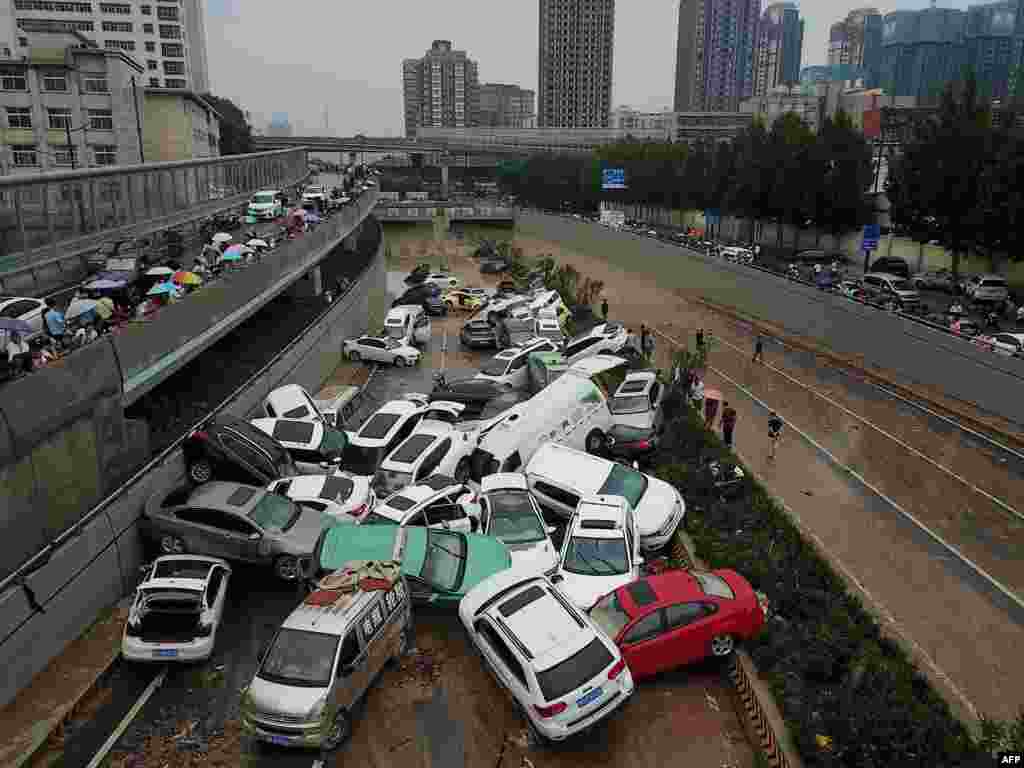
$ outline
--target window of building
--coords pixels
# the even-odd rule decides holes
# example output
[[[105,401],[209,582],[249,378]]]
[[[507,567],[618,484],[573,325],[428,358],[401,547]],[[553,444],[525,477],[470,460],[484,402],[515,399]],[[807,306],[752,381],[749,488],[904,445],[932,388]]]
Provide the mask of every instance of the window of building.
[[[151,23],[143,23],[143,32],[147,34],[154,34],[154,25]]]
[[[93,145],[95,163],[99,166],[114,165],[117,161],[117,147],[113,145]]]
[[[38,165],[38,155],[36,145],[12,145],[11,148],[13,164],[17,167],[33,167]]]
[[[25,71],[13,70],[4,70],[0,72],[0,89],[7,91],[27,91],[27,79]]]
[[[89,127],[92,130],[113,130],[112,110],[108,109],[88,109]]]
[[[104,3],[100,2],[100,8],[101,12],[109,14],[126,15],[130,15],[131,11],[131,7],[129,4],[113,3]]]
[[[102,31],[107,32],[120,32],[131,33],[133,30],[133,26],[132,22],[118,22],[104,21],[102,24]]]
[[[108,40],[104,44],[106,49],[114,50],[135,51],[135,41],[117,40]]]
[[[140,5],[140,13],[143,15],[152,15],[152,7],[149,5]]]
[[[147,60],[147,68],[150,70],[157,70],[158,66],[158,62],[154,60]]]
[[[184,89],[188,86],[184,79],[176,79],[166,78],[165,81],[165,87],[173,89]]]
[[[185,64],[181,61],[163,61],[163,69],[165,74],[180,75],[185,75]]]
[[[145,48],[146,52],[155,52],[155,42],[151,41],[147,41],[145,44]]]
[[[85,93],[109,93],[109,85],[106,77],[92,76],[83,77],[82,88]]]
[[[182,58],[184,55],[184,48],[182,44],[178,43],[162,43],[161,46],[162,55],[165,57],[176,58]]]
[[[179,21],[179,9],[175,6],[161,6],[163,5],[157,7],[157,18],[166,21]]]
[[[51,150],[54,160],[56,166],[73,166],[75,157],[75,149],[73,145],[52,145]]]
[[[180,27],[176,25],[165,25],[161,24],[159,27],[159,34],[162,39],[181,39],[182,36]]]
[[[44,74],[42,80],[43,90],[50,92],[66,92],[68,88],[67,78],[65,74]]]
[[[6,107],[8,128],[17,129],[32,129],[32,123],[31,108],[25,107]]]
[[[71,127],[71,108],[47,108],[48,118],[48,125],[49,129],[58,130],[63,130]]]
[[[159,78],[154,77],[150,77],[152,78],[149,78],[149,86],[152,87],[159,87],[160,83]]]
[[[30,11],[64,12],[79,13],[92,13],[92,4],[87,2],[53,2],[50,0],[15,0],[14,4],[15,10]]]

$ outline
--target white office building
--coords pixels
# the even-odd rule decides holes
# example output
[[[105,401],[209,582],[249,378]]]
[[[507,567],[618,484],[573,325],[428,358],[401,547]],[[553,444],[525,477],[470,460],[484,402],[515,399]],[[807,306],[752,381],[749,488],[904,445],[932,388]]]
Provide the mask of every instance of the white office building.
[[[206,49],[204,0],[122,0],[115,2],[99,2],[95,0],[0,0],[0,58],[8,59],[19,50],[19,38],[34,32],[79,32],[96,41],[102,49],[127,53],[145,67],[141,83],[148,88],[165,88],[203,93],[209,90],[208,66]]]

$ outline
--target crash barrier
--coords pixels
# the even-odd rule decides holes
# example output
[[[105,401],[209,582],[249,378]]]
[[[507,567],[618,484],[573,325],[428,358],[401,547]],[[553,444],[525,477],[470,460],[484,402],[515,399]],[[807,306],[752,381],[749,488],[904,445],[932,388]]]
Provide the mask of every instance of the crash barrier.
[[[781,746],[771,722],[753,681],[753,663],[744,651],[737,650],[733,655],[728,673],[729,677],[733,684],[747,722],[754,732],[768,765],[772,768],[800,768],[800,763]]]
[[[283,291],[303,274],[316,266],[340,240],[350,235],[373,210],[377,194],[368,190],[313,230],[280,245],[259,262],[227,273],[222,277],[176,303],[163,307],[149,321],[130,326],[113,338],[124,379],[124,403],[129,405],[156,386]]]
[[[431,221],[439,211],[443,211],[451,222],[465,221],[513,222],[515,218],[515,209],[507,206],[463,205],[441,205],[433,204],[407,205],[390,203],[385,201],[377,205],[376,214],[386,221],[403,222]]]
[[[185,481],[185,467],[180,447],[183,437],[154,458],[85,514],[75,524],[0,583],[0,703],[0,707],[7,705],[24,686],[105,610],[135,587],[144,552],[137,526],[145,501],[154,493]],[[365,330],[369,300],[375,295],[383,297],[385,289],[383,238],[379,225],[371,220],[373,236],[364,238],[365,252],[370,254],[370,262],[342,299],[331,304],[305,331],[191,429],[198,428],[217,412],[246,416],[268,390],[283,383],[298,383],[315,392],[342,359],[340,336],[346,333],[356,334]],[[18,535],[22,520],[4,526],[5,535]]]
[[[517,220],[517,233],[560,243],[564,248],[608,259],[610,264],[656,276],[660,284],[698,295],[716,304],[732,307],[781,326],[786,331],[812,339],[867,368],[877,367],[1018,424],[1024,425],[1024,400],[1018,395],[1024,379],[1024,361],[994,355],[945,332],[900,315],[885,312],[765,271],[759,271],[652,239],[612,230],[595,224],[522,210]]]
[[[241,205],[256,191],[294,186],[309,174],[306,149],[297,148],[270,152],[194,160],[107,167],[0,178],[0,288],[5,275],[39,268],[101,246],[106,241],[138,237]]]

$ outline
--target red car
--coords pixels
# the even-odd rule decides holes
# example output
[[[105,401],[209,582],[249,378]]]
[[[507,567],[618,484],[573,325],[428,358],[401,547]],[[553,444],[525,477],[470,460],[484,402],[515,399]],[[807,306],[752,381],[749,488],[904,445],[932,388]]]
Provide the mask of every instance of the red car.
[[[709,572],[675,570],[644,578],[618,588],[599,600],[590,611],[591,617],[619,646],[634,677],[647,677],[712,656],[728,656],[737,642],[754,636],[764,624],[766,609],[761,597],[742,576],[731,570],[723,569]]]

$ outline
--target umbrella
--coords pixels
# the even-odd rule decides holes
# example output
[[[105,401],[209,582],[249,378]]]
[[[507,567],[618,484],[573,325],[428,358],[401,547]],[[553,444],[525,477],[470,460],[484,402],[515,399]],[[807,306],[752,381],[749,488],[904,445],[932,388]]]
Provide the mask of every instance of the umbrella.
[[[98,302],[90,299],[83,299],[79,298],[72,301],[65,312],[65,320],[79,319],[83,322],[89,322],[95,319],[96,310]]]
[[[146,294],[150,296],[163,295],[177,295],[179,292],[179,288],[170,282],[165,282],[154,285]]]
[[[255,238],[248,241],[246,245],[253,248],[266,248],[270,246],[264,239]]]
[[[146,276],[159,277],[165,277],[174,274],[174,270],[164,266],[158,266],[150,269],[146,272]]]
[[[212,242],[217,244],[233,241],[233,237],[230,233],[220,232],[215,234],[212,238]]]
[[[320,223],[321,217],[314,213],[310,211],[304,211],[304,217],[305,221],[309,223]]]
[[[32,326],[28,323],[22,320],[16,318],[0,317],[0,330],[11,332],[16,332],[22,334],[29,334],[33,332]]]
[[[84,286],[85,290],[95,291],[110,290],[123,288],[127,282],[122,280],[100,279],[92,282]]]
[[[203,281],[201,277],[193,272],[183,270],[175,273],[173,277],[173,282],[179,285],[200,285]]]
[[[113,300],[108,297],[102,297],[96,303],[96,311],[100,318],[107,321],[113,315],[115,307]]]
[[[222,261],[227,262],[234,262],[242,260],[244,254],[239,251],[228,251],[222,256]]]

